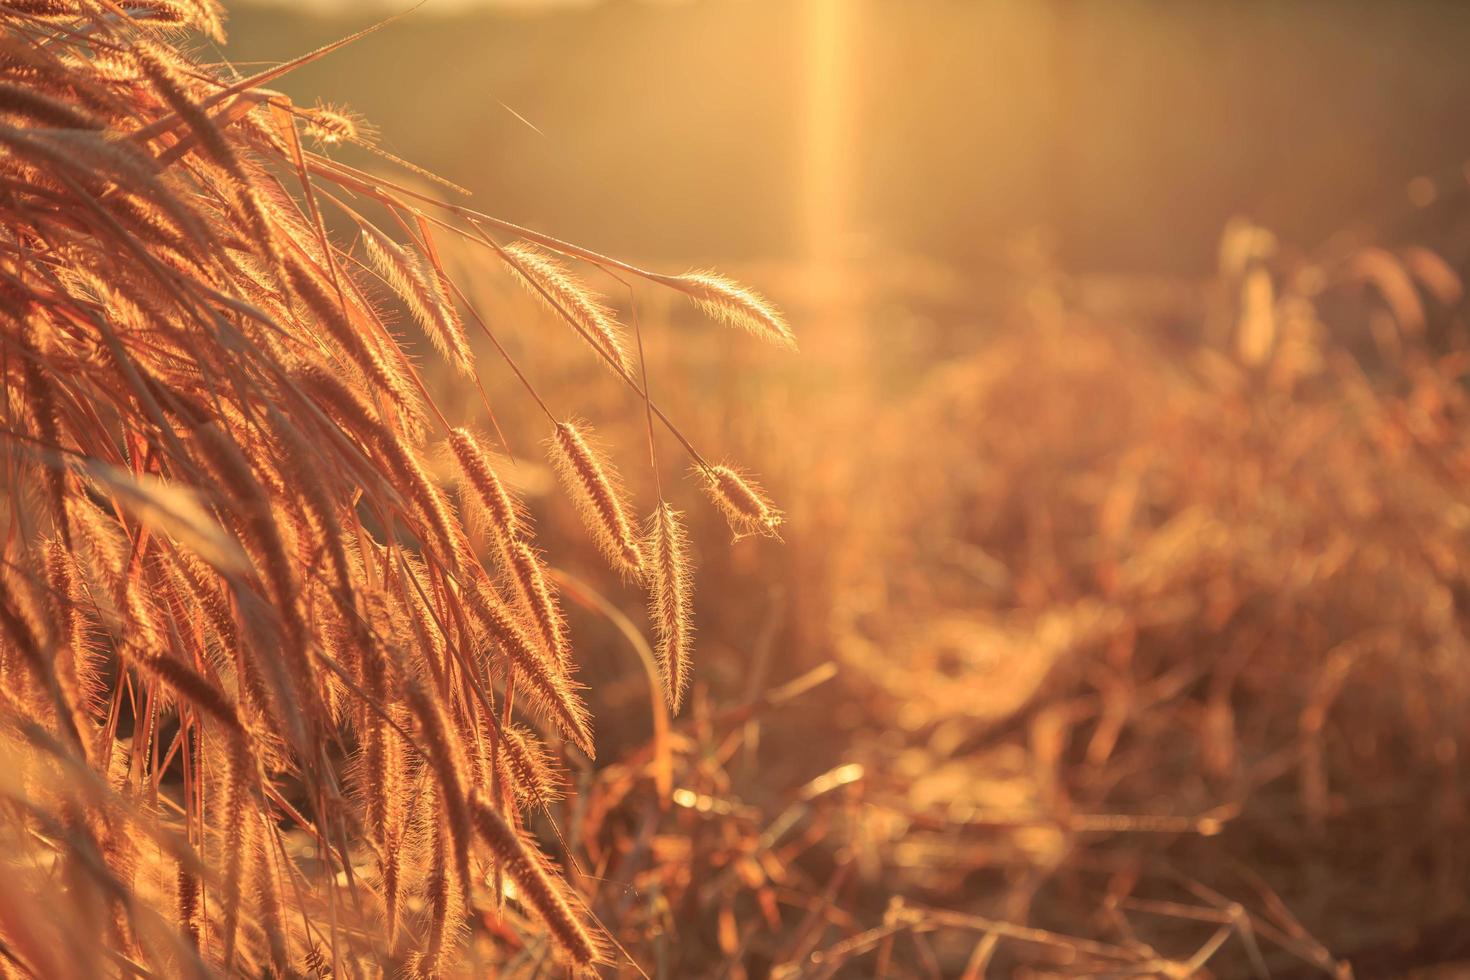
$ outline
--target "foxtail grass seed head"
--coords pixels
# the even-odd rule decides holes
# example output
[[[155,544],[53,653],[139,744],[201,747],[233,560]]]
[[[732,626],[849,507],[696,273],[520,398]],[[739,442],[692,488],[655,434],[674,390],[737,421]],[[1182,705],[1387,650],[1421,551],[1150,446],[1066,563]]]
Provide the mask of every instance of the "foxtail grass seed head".
[[[516,884],[523,901],[545,924],[563,952],[580,966],[587,967],[604,959],[603,942],[587,924],[568,899],[564,885],[550,873],[545,858],[531,845],[480,795],[472,801],[474,826],[508,877]]]
[[[586,341],[625,372],[631,370],[623,328],[611,310],[561,263],[547,253],[526,242],[515,242],[503,248],[517,279],[543,302],[569,317]]]
[[[523,522],[519,507],[497,473],[496,467],[476,436],[466,428],[456,428],[450,434],[449,443],[461,477],[461,494],[473,522],[492,535],[502,549],[520,538]]]
[[[554,594],[547,580],[541,556],[523,540],[515,540],[507,547],[505,556],[509,573],[522,604],[529,614],[552,660],[564,671],[571,667],[571,652],[567,639],[565,622]]]
[[[436,270],[426,258],[408,247],[400,245],[366,224],[362,230],[362,242],[372,264],[398,296],[431,343],[465,378],[475,378],[474,361],[461,319]]]
[[[566,775],[559,767],[555,758],[540,738],[523,726],[512,725],[502,727],[504,758],[513,775],[512,783],[518,797],[534,805],[544,807],[559,800],[566,782]]]
[[[739,536],[755,534],[775,537],[784,516],[768,500],[759,485],[729,466],[716,465],[700,471],[706,483],[706,488],[712,499],[725,516],[733,531]]]
[[[691,592],[689,547],[681,515],[666,502],[660,501],[649,521],[647,540],[649,603],[649,614],[656,639],[655,652],[671,709],[677,713],[689,682],[692,635]]]
[[[628,516],[630,511],[616,470],[594,450],[584,433],[584,427],[572,422],[558,423],[551,445],[553,461],[567,491],[573,498],[586,527],[610,564],[623,575],[636,578],[642,575],[643,558],[641,547]]]
[[[756,292],[716,273],[705,271],[697,271],[665,280],[675,288],[687,294],[709,316],[716,321],[744,330],[769,343],[795,351],[796,339],[780,310]]]
[[[375,130],[364,122],[356,113],[342,107],[319,103],[315,108],[306,113],[306,131],[308,136],[323,146],[330,147],[344,142],[369,141],[375,136]]]
[[[567,672],[549,660],[518,624],[516,618],[489,586],[482,582],[466,591],[470,611],[491,643],[509,663],[518,683],[518,696],[527,700],[535,713],[551,721],[565,737],[590,757],[595,755],[590,716]]]

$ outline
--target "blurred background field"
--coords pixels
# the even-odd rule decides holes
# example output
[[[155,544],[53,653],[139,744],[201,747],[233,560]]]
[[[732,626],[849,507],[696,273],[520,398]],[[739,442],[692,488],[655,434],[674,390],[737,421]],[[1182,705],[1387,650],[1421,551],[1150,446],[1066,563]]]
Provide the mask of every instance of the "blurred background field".
[[[816,4],[786,0],[486,4],[451,17],[434,0],[394,27],[292,76],[284,87],[309,104],[318,97],[354,105],[381,129],[384,145],[481,195],[505,214],[614,252],[668,258],[800,255],[810,184],[845,184],[853,250],[910,252],[967,265],[994,260],[1017,235],[1044,229],[1068,269],[1193,273],[1210,271],[1221,226],[1244,213],[1296,243],[1320,242],[1353,221],[1402,213],[1411,178],[1454,174],[1468,152],[1470,11],[1453,2],[1296,1],[1278,4],[1135,0],[1080,4],[1042,0],[850,0]],[[355,2],[333,17],[298,2],[277,7],[232,5],[230,56],[233,60],[284,59],[398,8]],[[838,155],[820,174],[805,171],[813,152]]]
[[[653,394],[693,438],[754,469],[789,515],[783,542],[740,540],[683,485],[697,560],[695,696],[669,737],[657,738],[645,676],[602,601],[643,626],[641,598],[602,569],[535,459],[536,417],[486,350],[480,371],[566,590],[602,752],[558,815],[594,908],[649,974],[668,977],[1080,975],[1393,976],[1470,957],[1465,800],[1470,711],[1465,300],[1470,194],[1470,8],[1451,3],[857,0],[623,2],[420,11],[286,79],[298,103],[345,103],[377,127],[380,146],[470,190],[484,211],[667,272],[712,265],[754,284],[787,309],[803,348],[799,357],[761,349],[652,293],[595,281],[642,328]],[[653,494],[640,405],[547,320],[501,273],[449,256],[545,397],[598,423],[641,501]],[[358,28],[385,11],[239,6],[225,54],[240,67],[282,60]],[[435,401],[479,423],[477,396],[444,373]]]

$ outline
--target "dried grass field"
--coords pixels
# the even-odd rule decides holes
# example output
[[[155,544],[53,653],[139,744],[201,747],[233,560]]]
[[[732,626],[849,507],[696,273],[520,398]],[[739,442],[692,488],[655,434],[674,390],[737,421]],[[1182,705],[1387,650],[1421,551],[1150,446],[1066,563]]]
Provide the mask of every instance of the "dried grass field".
[[[1411,184],[1417,223],[1365,222],[1314,246],[1243,219],[1222,224],[1207,275],[1101,275],[1069,268],[1035,235],[980,273],[946,257],[884,247],[742,257],[718,266],[611,255],[501,216],[345,107],[292,95],[301,77],[402,26],[381,21],[289,60],[234,59],[214,0],[0,0],[0,474],[0,977],[470,977],[823,978],[1448,976],[1470,957],[1470,406],[1464,174]]]

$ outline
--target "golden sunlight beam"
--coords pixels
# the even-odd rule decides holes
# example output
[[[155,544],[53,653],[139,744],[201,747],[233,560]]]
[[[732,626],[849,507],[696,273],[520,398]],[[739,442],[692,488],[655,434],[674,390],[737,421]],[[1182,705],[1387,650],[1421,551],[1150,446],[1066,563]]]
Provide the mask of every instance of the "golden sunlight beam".
[[[853,127],[855,40],[858,0],[804,0],[803,86],[800,221],[804,253],[820,288],[834,287],[841,255],[850,227],[854,162]]]

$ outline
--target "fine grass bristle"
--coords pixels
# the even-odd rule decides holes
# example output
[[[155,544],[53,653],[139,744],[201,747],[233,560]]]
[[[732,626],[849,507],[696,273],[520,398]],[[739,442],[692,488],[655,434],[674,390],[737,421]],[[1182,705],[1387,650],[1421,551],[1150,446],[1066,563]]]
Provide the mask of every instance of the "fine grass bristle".
[[[616,470],[593,449],[584,433],[585,427],[573,422],[557,423],[555,435],[551,441],[552,457],[564,485],[575,501],[586,527],[610,564],[623,575],[636,578],[643,574],[643,557],[641,547],[628,516],[629,510]]]
[[[647,539],[649,602],[649,614],[656,640],[655,652],[670,706],[675,713],[680,709],[689,680],[692,637],[691,596],[689,546],[681,515],[665,501],[660,501],[649,521]]]

